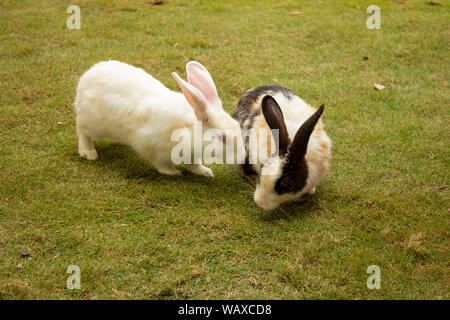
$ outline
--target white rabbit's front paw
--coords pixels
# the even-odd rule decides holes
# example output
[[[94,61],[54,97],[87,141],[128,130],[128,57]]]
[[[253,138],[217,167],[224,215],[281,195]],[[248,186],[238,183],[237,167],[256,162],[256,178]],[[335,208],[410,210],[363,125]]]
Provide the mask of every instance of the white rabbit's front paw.
[[[212,170],[200,164],[187,164],[186,167],[187,170],[195,174],[200,175],[207,177],[214,178],[214,175]]]
[[[94,149],[81,149],[83,150],[79,150],[79,154],[82,158],[93,161],[94,159],[95,161],[98,157],[97,151]]]

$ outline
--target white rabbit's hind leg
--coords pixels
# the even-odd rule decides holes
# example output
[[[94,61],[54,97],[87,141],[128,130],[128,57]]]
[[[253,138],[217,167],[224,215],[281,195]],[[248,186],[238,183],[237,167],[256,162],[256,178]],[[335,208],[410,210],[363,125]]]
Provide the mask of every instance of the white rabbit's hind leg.
[[[181,175],[181,171],[173,167],[173,166],[171,163],[162,161],[155,161],[151,163],[153,164],[153,165],[159,173],[167,175]]]
[[[78,152],[81,157],[88,160],[96,160],[98,157],[97,151],[95,149],[92,140],[92,138],[82,133],[78,130],[77,129],[78,143]]]

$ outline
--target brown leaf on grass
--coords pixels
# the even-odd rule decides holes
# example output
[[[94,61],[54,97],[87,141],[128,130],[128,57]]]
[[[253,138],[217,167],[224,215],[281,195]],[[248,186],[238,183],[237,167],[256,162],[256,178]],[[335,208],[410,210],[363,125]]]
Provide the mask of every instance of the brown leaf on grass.
[[[163,5],[167,3],[167,0],[151,0],[150,2],[149,0],[149,5],[152,6],[158,6]]]
[[[386,85],[377,83],[372,84],[374,85],[375,89],[380,90],[382,90],[386,88]]]
[[[435,1],[429,1],[425,3],[428,5],[437,6],[443,6],[441,4]]]
[[[422,233],[418,233],[416,234],[412,234],[408,241],[404,244],[405,249],[406,249],[410,252],[414,253],[414,254],[419,256],[422,257],[428,256],[430,253],[425,244]]]
[[[295,15],[300,16],[304,14],[303,12],[295,11],[293,12],[288,13],[291,15]]]
[[[22,249],[20,252],[21,257],[24,258],[28,258],[30,256],[30,252],[26,249]]]
[[[403,5],[406,3],[400,0],[397,0],[396,3],[398,4]]]
[[[422,233],[418,233],[416,234],[412,234],[407,245],[407,248],[410,249],[417,249],[421,247],[422,241]]]
[[[391,230],[390,228],[387,228],[385,229],[380,232],[380,236],[381,236],[383,240],[389,243],[393,243],[393,241],[389,234]]]

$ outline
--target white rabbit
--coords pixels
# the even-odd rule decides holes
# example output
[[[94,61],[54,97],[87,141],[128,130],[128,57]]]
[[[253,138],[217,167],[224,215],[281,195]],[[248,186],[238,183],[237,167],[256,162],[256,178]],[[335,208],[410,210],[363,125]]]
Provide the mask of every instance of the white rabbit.
[[[236,154],[236,161],[241,161],[245,156],[238,122],[223,110],[221,101],[212,78],[204,66],[197,62],[191,61],[186,66],[188,82],[183,81],[174,71],[173,76],[182,90],[183,94],[171,90],[143,70],[117,61],[107,61],[96,64],[81,76],[78,84],[75,102],[76,118],[76,129],[78,140],[78,151],[81,157],[94,161],[98,156],[93,144],[93,139],[110,138],[115,141],[130,146],[139,154],[151,162],[160,173],[170,175],[180,175],[180,171],[174,168],[170,153],[178,141],[170,141],[174,130],[180,129],[193,137],[194,121],[202,121],[202,130],[215,129],[218,135],[217,139],[224,144],[236,142],[237,149],[242,154]],[[212,170],[202,165],[199,159],[193,159],[189,164],[184,164],[189,172],[209,177],[214,177]],[[230,129],[239,132],[239,138],[226,136]]]
[[[241,174],[257,183],[254,198],[256,204],[265,210],[273,210],[283,202],[297,200],[305,193],[312,194],[328,169],[331,156],[331,141],[325,132],[320,117],[324,109],[323,105],[316,111],[288,89],[277,85],[258,87],[245,92],[232,116],[239,121],[244,135],[246,139],[245,144],[247,154],[245,162],[241,167]],[[278,142],[270,135],[269,130],[278,135]],[[275,145],[275,150],[271,151],[271,145]]]

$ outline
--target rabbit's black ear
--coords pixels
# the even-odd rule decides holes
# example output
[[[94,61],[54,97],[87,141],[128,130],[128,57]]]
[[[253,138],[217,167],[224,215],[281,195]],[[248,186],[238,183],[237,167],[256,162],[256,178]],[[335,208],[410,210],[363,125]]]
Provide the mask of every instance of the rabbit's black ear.
[[[298,130],[295,136],[289,151],[289,157],[293,159],[302,159],[306,155],[307,147],[310,137],[319,119],[322,114],[324,109],[324,105],[322,104],[317,111],[304,122]]]
[[[279,155],[281,156],[287,153],[289,142],[289,138],[284,120],[283,114],[278,104],[272,96],[266,95],[262,100],[262,111],[265,119],[271,130]]]

